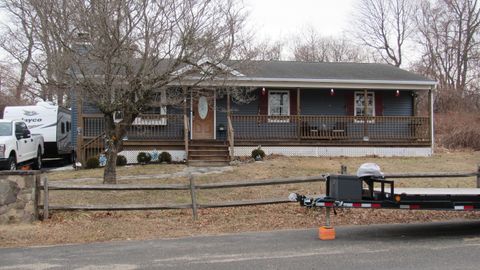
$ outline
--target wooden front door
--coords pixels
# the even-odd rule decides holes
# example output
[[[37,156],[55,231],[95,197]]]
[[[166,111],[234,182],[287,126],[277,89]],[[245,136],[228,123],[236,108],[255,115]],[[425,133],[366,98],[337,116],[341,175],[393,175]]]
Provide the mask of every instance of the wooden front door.
[[[194,99],[193,106],[193,120],[192,127],[193,125],[192,134],[192,139],[197,140],[203,140],[214,139],[214,135],[215,129],[214,124],[215,96],[206,96],[200,95]]]

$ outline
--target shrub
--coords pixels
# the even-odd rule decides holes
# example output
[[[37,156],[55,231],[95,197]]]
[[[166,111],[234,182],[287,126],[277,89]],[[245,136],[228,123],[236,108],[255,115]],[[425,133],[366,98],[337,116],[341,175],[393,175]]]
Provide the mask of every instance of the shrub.
[[[118,155],[116,161],[116,165],[119,166],[125,166],[127,163],[127,158],[123,155]]]
[[[137,161],[142,164],[146,164],[150,162],[151,160],[151,155],[149,153],[143,152],[139,152],[137,156]]]
[[[99,160],[97,157],[90,157],[86,162],[86,169],[90,169],[99,168],[100,165]]]
[[[172,157],[170,153],[166,152],[162,152],[160,155],[160,162],[162,162],[171,163],[172,161]]]
[[[259,156],[263,159],[265,157],[265,153],[260,147],[258,148],[253,150],[251,154],[251,157],[255,159],[256,159],[258,155]]]
[[[435,118],[435,130],[437,135],[436,138],[439,145],[446,148],[453,149],[469,148],[475,150],[480,150],[480,140],[478,139],[480,136],[480,117],[477,113],[457,112],[451,112],[443,114],[437,114]]]

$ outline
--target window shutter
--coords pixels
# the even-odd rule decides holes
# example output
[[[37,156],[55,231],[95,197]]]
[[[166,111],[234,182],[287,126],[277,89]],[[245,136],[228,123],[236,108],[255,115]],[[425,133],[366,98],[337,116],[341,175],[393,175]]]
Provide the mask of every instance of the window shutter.
[[[383,116],[383,109],[384,111],[383,104],[383,98],[382,93],[376,92],[375,95],[375,116]]]
[[[259,115],[268,115],[268,90],[264,92],[266,93],[264,94],[262,94],[262,89],[259,89],[258,94],[259,92]]]
[[[345,95],[345,102],[346,114],[349,115],[353,116],[354,114],[354,93],[352,92],[347,92]]]
[[[290,90],[290,115],[296,115],[297,113],[297,90]]]

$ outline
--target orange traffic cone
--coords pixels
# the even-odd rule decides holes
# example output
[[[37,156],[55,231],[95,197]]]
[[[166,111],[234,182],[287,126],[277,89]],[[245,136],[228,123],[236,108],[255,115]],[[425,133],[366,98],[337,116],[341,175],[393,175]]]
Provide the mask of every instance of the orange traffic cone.
[[[319,239],[322,240],[334,240],[335,238],[335,230],[333,227],[327,226],[321,226],[323,227],[319,227]]]

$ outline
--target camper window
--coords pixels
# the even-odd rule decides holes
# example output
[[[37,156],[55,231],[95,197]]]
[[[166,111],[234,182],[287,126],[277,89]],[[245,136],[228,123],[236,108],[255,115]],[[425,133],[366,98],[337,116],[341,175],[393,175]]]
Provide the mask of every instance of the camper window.
[[[70,132],[71,128],[71,124],[68,120],[66,123],[66,131],[69,132]]]
[[[63,121],[61,124],[61,133],[64,134],[65,134],[65,124]]]

